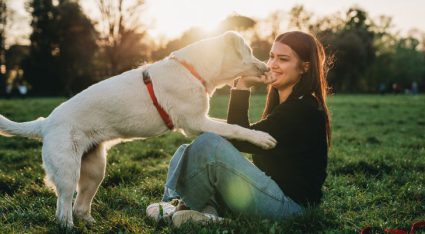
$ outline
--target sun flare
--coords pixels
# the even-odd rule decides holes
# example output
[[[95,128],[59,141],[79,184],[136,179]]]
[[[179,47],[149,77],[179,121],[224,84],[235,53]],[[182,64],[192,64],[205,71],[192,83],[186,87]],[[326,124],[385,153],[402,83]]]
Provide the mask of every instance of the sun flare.
[[[213,30],[225,17],[232,12],[227,9],[222,7],[221,1],[194,1],[184,0],[180,1],[164,0],[162,1],[148,1],[147,4],[148,11],[147,12],[148,17],[155,19],[150,29],[153,34],[162,34],[168,37],[177,37],[184,31],[192,27],[198,27],[206,31]]]

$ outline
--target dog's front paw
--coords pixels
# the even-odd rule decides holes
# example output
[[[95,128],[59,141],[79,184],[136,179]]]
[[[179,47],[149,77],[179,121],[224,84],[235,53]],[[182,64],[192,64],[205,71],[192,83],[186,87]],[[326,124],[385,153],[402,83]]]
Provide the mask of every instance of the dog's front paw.
[[[66,220],[60,219],[62,220],[56,220],[56,221],[60,226],[62,228],[69,229],[73,229],[74,225],[73,221]]]
[[[259,131],[254,131],[254,141],[252,141],[252,143],[266,150],[274,148],[276,146],[277,142],[271,135],[265,132]]]

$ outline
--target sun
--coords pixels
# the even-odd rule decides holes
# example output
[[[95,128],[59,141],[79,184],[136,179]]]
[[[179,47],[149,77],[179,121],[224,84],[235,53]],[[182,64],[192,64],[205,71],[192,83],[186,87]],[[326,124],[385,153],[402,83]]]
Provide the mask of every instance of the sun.
[[[156,38],[171,39],[179,37],[185,31],[193,27],[197,27],[206,32],[214,30],[228,15],[238,15],[263,17],[268,14],[273,6],[270,4],[265,4],[259,0],[250,0],[249,2],[245,0],[195,0],[144,0],[140,20],[151,37]],[[95,0],[89,0],[85,1],[81,1],[81,5],[90,16],[97,21],[101,21],[101,15]],[[133,3],[137,0],[123,0],[129,4]]]
[[[222,20],[232,12],[228,9],[222,7],[221,1],[199,1],[179,0],[181,1],[166,0],[158,1],[152,0],[146,2],[147,6],[146,10],[147,16],[153,20],[153,24],[149,29],[149,30],[153,36],[162,34],[169,38],[177,37],[186,30],[192,27],[198,27],[205,31],[210,31],[217,27],[221,20]]]

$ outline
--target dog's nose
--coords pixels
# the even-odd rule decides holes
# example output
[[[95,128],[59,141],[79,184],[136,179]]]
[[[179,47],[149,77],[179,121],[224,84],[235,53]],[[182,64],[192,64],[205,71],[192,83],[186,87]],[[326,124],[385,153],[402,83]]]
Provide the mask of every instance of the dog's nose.
[[[266,64],[262,62],[258,64],[259,71],[260,70],[263,72],[268,72],[270,70]]]

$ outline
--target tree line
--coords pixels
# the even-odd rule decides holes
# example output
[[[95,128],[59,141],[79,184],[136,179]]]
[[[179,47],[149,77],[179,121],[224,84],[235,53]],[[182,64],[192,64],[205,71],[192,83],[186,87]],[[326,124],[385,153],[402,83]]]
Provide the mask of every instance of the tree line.
[[[415,35],[402,36],[391,32],[393,25],[390,17],[383,16],[376,20],[371,18],[367,12],[359,7],[351,7],[346,12],[322,17],[317,17],[300,5],[294,7],[287,12],[279,11],[274,12],[264,19],[255,19],[240,15],[231,15],[222,21],[215,31],[205,32],[199,28],[192,28],[183,33],[180,37],[160,44],[147,33],[147,26],[138,20],[143,13],[143,0],[132,1],[122,0],[97,0],[97,9],[101,16],[96,22],[84,13],[78,1],[66,0],[27,0],[26,9],[30,12],[32,32],[30,36],[30,45],[13,44],[6,48],[5,41],[7,33],[7,25],[13,23],[6,0],[0,0],[0,95],[5,95],[15,87],[22,86],[28,87],[32,96],[71,96],[101,80],[121,73],[147,62],[152,62],[166,57],[173,51],[203,38],[216,35],[228,30],[240,31],[250,43],[255,56],[263,60],[267,60],[270,47],[276,35],[282,33],[282,29],[307,31],[316,35],[325,46],[330,67],[328,81],[334,92],[401,92],[416,85],[417,89],[423,90],[425,85],[425,36],[421,40]],[[282,26],[284,17],[289,24]],[[264,92],[264,89],[257,89],[256,92]]]

